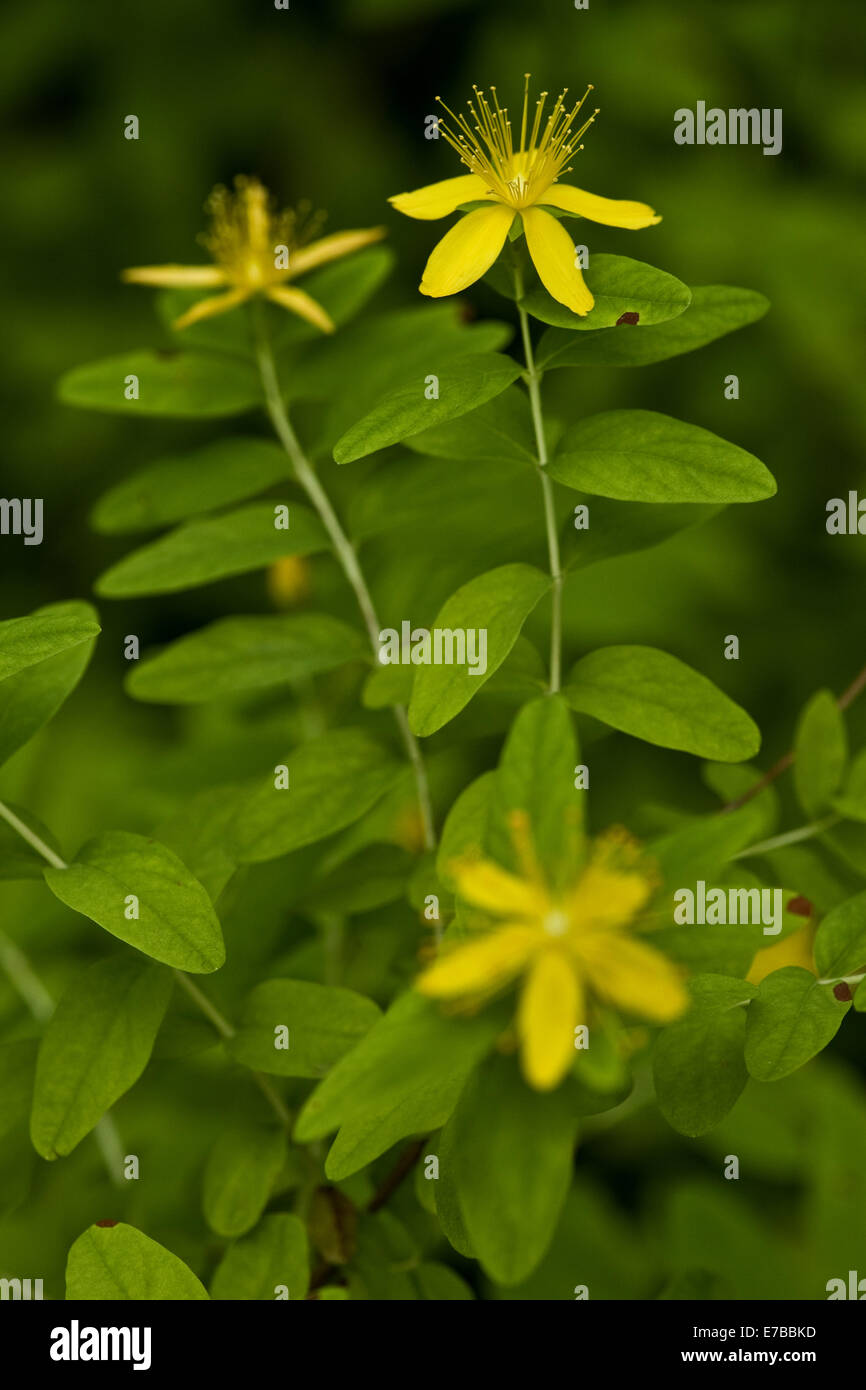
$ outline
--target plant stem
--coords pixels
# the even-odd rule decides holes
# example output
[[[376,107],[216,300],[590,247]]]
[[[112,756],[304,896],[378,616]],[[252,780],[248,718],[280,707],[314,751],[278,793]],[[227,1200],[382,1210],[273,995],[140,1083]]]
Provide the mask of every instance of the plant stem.
[[[838,815],[830,815],[821,820],[776,836],[750,846],[746,849],[732,856],[733,860],[737,860],[761,854],[806,840],[822,833],[840,821],[842,817]]]
[[[224,1040],[236,1036],[236,1031],[233,1026],[186,973],[174,968],[173,973],[178,982]],[[268,1078],[259,1072],[251,1070],[250,1074],[258,1087],[267,1100],[283,1126],[288,1130],[292,1123],[292,1116]]]
[[[515,265],[514,272],[516,300],[527,372],[526,377],[536,444],[537,470],[542,490],[550,572],[553,583],[551,621],[550,672],[549,690],[554,694],[561,686],[562,612],[563,578],[553,488],[550,478],[545,470],[549,462],[544,427],[540,387],[541,375],[536,365],[532,344],[527,311],[522,306],[523,281],[521,269]]]
[[[292,463],[297,479],[316,510],[328,534],[338,559],[353,590],[369,637],[374,657],[378,657],[380,625],[373,602],[354,547],[347,536],[315,471],[307,458],[291,423],[282,398],[273,354],[261,314],[256,312],[254,319],[257,359],[269,417],[279,440]],[[425,847],[429,850],[435,849],[436,839],[427,773],[419,745],[409,726],[406,710],[401,704],[392,707],[404,747],[415,777],[418,804],[422,822]]]
[[[59,869],[67,869],[67,865],[43,840],[12,812],[10,808],[0,801],[0,816],[53,867]]]

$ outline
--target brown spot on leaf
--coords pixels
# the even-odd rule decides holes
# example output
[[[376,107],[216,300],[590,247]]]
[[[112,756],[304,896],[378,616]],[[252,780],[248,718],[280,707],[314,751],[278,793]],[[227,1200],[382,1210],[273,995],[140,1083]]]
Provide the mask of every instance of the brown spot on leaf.
[[[834,986],[833,991],[835,998],[841,1002],[848,1002],[852,1000],[853,995],[849,985],[843,981]]]
[[[629,311],[622,314],[616,322],[616,326],[625,325],[638,325],[640,316],[638,311]]]
[[[119,1224],[116,1220],[110,1219],[104,1219],[96,1222],[95,1225],[101,1228],[111,1228],[116,1226]]]
[[[801,895],[790,900],[787,906],[787,910],[792,914],[808,917],[812,915],[812,904],[808,899]]]

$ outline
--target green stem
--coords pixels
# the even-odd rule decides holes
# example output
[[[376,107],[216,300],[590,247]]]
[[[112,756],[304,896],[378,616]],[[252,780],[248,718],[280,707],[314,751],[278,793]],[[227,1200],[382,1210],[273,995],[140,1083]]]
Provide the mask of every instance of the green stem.
[[[178,982],[224,1040],[236,1036],[236,1031],[233,1026],[186,973],[174,968],[173,973]],[[267,1077],[257,1071],[251,1070],[253,1080],[267,1100],[283,1126],[288,1130],[292,1123],[292,1115]]]
[[[12,812],[10,808],[0,801],[0,816],[53,867],[59,869],[64,869],[69,866],[34,832]]]
[[[378,658],[380,625],[373,602],[354,547],[345,533],[328,496],[306,456],[289,419],[282,397],[271,346],[261,314],[257,312],[254,317],[257,358],[268,414],[277,436],[292,464],[297,478],[317,512],[328,534],[338,559],[353,590],[369,637],[374,656]],[[404,747],[414,774],[426,848],[431,851],[437,845],[427,773],[419,745],[409,726],[405,707],[396,705],[392,707]]]
[[[741,859],[758,855],[812,838],[819,835],[839,822],[843,818],[838,815],[830,815],[819,821],[787,832],[755,844],[733,856],[735,860]]]
[[[562,616],[562,601],[563,579],[553,487],[546,469],[549,462],[544,427],[540,388],[541,374],[536,366],[527,312],[522,306],[523,281],[521,269],[515,265],[514,272],[516,300],[527,372],[526,379],[536,444],[538,474],[542,490],[550,572],[553,583],[552,596],[550,662],[550,692],[557,692],[561,685]]]

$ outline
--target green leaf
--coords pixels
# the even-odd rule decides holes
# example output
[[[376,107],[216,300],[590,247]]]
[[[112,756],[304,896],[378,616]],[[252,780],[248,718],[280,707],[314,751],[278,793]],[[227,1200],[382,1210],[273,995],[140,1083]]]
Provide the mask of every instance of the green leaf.
[[[495,1054],[471,1075],[449,1124],[454,1179],[460,1208],[474,1253],[487,1273],[499,1284],[512,1285],[527,1277],[540,1261],[549,1245],[571,1182],[576,1124],[567,1086],[545,1094],[534,1091],[523,1083],[514,1059]]]
[[[229,785],[205,788],[187,801],[172,815],[162,822],[155,832],[157,838],[177,855],[205,888],[214,903],[235,873],[236,865],[228,849],[233,824],[239,806],[248,793],[248,786]]]
[[[705,677],[667,653],[643,646],[614,646],[597,649],[577,663],[562,694],[574,709],[644,741],[722,762],[738,762],[752,757],[760,747],[760,731],[747,714]]]
[[[591,330],[611,328],[626,312],[639,312],[641,326],[661,323],[681,315],[689,306],[692,296],[688,287],[672,275],[643,262],[622,256],[593,253],[583,277],[595,300],[594,308],[582,318],[554,300],[543,288],[532,289],[522,300],[522,307],[542,322],[562,329],[575,330]],[[627,325],[624,331],[631,331],[634,325]]]
[[[360,634],[344,622],[327,615],[295,614],[224,618],[178,640],[157,655],[132,668],[125,685],[131,695],[141,700],[175,704],[196,704],[289,683],[331,669],[353,660],[368,659],[369,649]]]
[[[286,454],[280,446],[265,439],[237,437],[217,440],[191,454],[172,455],[158,460],[121,481],[104,494],[93,509],[90,520],[97,531],[104,534],[120,534],[171,525],[195,515],[243,500],[260,492],[289,476],[291,471]]]
[[[242,1236],[256,1225],[263,1212],[286,1158],[286,1138],[282,1130],[261,1125],[244,1124],[225,1131],[212,1148],[206,1164],[203,1183],[203,1210],[208,1225],[218,1234],[228,1237]]]
[[[794,747],[794,781],[797,798],[806,815],[813,819],[829,808],[833,797],[842,782],[848,758],[848,740],[844,718],[835,698],[829,690],[819,690],[807,703],[798,722]]]
[[[265,1216],[254,1231],[230,1246],[215,1272],[211,1286],[211,1297],[215,1300],[274,1300],[282,1288],[286,1289],[290,1300],[305,1299],[309,1284],[309,1258],[306,1229],[297,1216],[282,1212]]]
[[[10,619],[0,622],[0,682],[12,676],[93,639],[99,634],[100,628],[93,609],[88,604],[73,602],[49,605],[26,617]]]
[[[210,973],[224,964],[225,952],[221,928],[205,890],[176,855],[155,840],[134,833],[119,831],[102,833],[88,841],[67,869],[45,869],[45,880],[54,895],[72,909],[90,918],[116,937],[166,965],[195,973]]]
[[[748,1012],[745,1049],[745,1059],[750,1075],[760,1082],[776,1081],[794,1071],[826,1047],[835,1035],[850,1005],[836,1000],[830,987],[820,984],[810,971],[793,965],[773,972],[762,980]]]
[[[448,813],[441,833],[436,862],[437,874],[442,883],[453,890],[455,886],[450,867],[469,851],[478,851],[486,845],[489,824],[493,802],[496,793],[497,775],[494,771],[482,774],[466,786],[453,803]]]
[[[275,522],[275,503],[256,503],[216,517],[192,521],[135,551],[113,566],[100,577],[95,587],[105,597],[118,598],[171,593],[262,568],[285,556],[310,554],[327,549],[328,543],[323,527],[314,513],[304,506],[290,504],[288,529],[278,529]]]
[[[69,1252],[66,1269],[66,1300],[109,1301],[199,1301],[209,1299],[206,1290],[183,1261],[137,1229],[123,1222],[104,1226],[90,1226],[74,1243]]]
[[[51,719],[78,684],[91,658],[95,645],[94,636],[24,668],[0,682],[0,765],[27,742],[41,727]],[[97,613],[88,603],[74,601],[50,605],[35,612],[34,617],[45,616],[89,624],[94,634],[99,631]]]
[[[434,515],[439,534],[447,532],[451,544],[456,550],[463,540],[474,543],[473,553],[478,553],[478,515],[485,515],[485,537],[513,548],[531,537],[538,500],[538,482],[534,471],[510,459],[494,460],[475,459],[468,470],[465,460],[421,457],[386,458],[355,494],[348,509],[351,534],[361,540],[400,531],[427,535]]]
[[[447,459],[470,459],[474,461],[490,461],[501,465],[507,461],[533,466],[536,460],[536,445],[527,395],[516,386],[510,386],[495,399],[457,420],[449,421],[423,430],[407,441],[408,447],[419,453]],[[466,470],[462,470],[464,478],[468,480]]]
[[[522,367],[514,360],[501,354],[485,353],[443,361],[405,385],[390,392],[342,436],[334,447],[333,454],[337,463],[345,464],[417,434],[430,427],[463,415],[499,395],[521,375]],[[438,379],[438,399],[426,399],[426,377],[434,374]]]
[[[275,1075],[320,1078],[362,1039],[381,1017],[381,1011],[373,1001],[351,990],[291,979],[271,979],[256,986],[243,1003],[235,1036],[227,1042],[227,1048],[236,1061],[256,1070]],[[288,1032],[288,1047],[284,1046],[284,1029]]]
[[[31,1118],[31,1138],[37,1152],[49,1161],[70,1153],[97,1124],[102,1117],[137,1080],[146,1067],[171,994],[172,980],[169,972],[135,956],[123,955],[96,963],[70,985],[61,997],[40,1044]]]
[[[757,501],[775,494],[775,481],[761,462],[746,451],[701,428],[652,411],[638,410],[616,410],[589,417],[567,431],[547,471],[558,481],[580,491],[619,500],[637,502],[719,504]]]
[[[511,816],[516,810],[528,815],[533,847],[550,885],[564,888],[564,879],[573,878],[581,856],[585,793],[574,788],[578,756],[572,716],[563,697],[547,694],[524,705],[511,728],[497,770],[491,820],[487,836],[488,847],[501,863],[519,872],[520,864],[511,829]]]
[[[551,329],[542,336],[536,355],[537,365],[544,369],[584,365],[637,366],[658,362],[697,349],[714,340],[763,317],[769,307],[769,301],[762,295],[752,291],[726,286],[693,287],[690,306],[675,319],[659,325],[645,327],[624,325],[579,338],[561,329]]]
[[[30,1113],[36,1063],[39,1044],[36,1039],[27,1039],[5,1042],[0,1047],[0,1137],[4,1137],[12,1130],[27,1120]]]
[[[402,771],[365,732],[357,729],[334,730],[297,748],[283,764],[288,768],[288,787],[276,786],[277,776],[273,776],[240,807],[234,826],[232,850],[239,863],[260,862],[275,858],[335,833],[362,817],[395,782]]]
[[[319,1085],[302,1110],[295,1129],[295,1139],[305,1144],[341,1127],[328,1158],[325,1171],[332,1181],[342,1181],[408,1135],[426,1133],[441,1126],[450,1114],[469,1072],[491,1045],[502,1024],[494,1011],[459,1021],[443,1015],[437,1006],[412,991],[401,996],[354,1050],[347,1054]]]
[[[156,352],[140,350],[81,366],[65,374],[59,383],[59,399],[65,404],[107,412],[175,417],[226,417],[245,412],[260,404],[261,390],[255,370],[245,364],[216,355],[191,352]],[[130,376],[138,378],[138,399],[126,399]]]
[[[866,823],[866,749],[862,749],[852,760],[842,793],[832,799],[832,808],[844,817]]]
[[[862,971],[866,966],[866,893],[860,893],[837,906],[824,917],[817,931],[814,943],[814,961],[821,977],[833,980]]]
[[[659,1108],[670,1125],[681,1133],[693,1138],[706,1133],[722,1120],[737,1101],[748,1079],[743,1053],[746,1029],[746,1006],[757,992],[756,987],[742,980],[714,975],[694,976],[689,985],[693,998],[693,1007],[682,1020],[662,1030],[657,1037],[653,1057],[653,1076]]]
[[[491,570],[471,580],[450,596],[431,625],[434,631],[473,630],[486,636],[486,670],[473,675],[470,666],[430,665],[417,667],[409,709],[409,720],[412,731],[421,736],[433,734],[458,714],[478,692],[500,666],[515,643],[524,623],[550,585],[549,577],[526,564],[510,564]]]
[[[591,523],[588,529],[580,530],[569,528],[564,539],[563,550],[563,568],[568,571],[578,570],[617,556],[636,552],[659,545],[678,532],[709,520],[721,511],[721,507],[690,504],[668,504],[662,507],[648,503],[625,503],[597,497],[591,500],[587,494],[586,499],[591,515]]]
[[[423,1261],[413,1273],[422,1299],[440,1301],[460,1301],[473,1300],[475,1296],[466,1282],[449,1266],[436,1262]]]

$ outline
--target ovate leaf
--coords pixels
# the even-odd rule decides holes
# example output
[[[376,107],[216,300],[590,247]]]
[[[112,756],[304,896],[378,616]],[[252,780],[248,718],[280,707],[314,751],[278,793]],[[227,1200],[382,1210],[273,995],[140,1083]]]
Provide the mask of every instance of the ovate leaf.
[[[292,503],[289,509],[289,527],[283,530],[275,525],[275,503],[258,503],[212,518],[192,521],[134,552],[106,571],[96,583],[97,591],[105,597],[116,598],[175,592],[266,567],[282,557],[308,554],[327,549],[328,542],[318,518],[307,508]]]
[[[59,383],[59,399],[66,404],[107,412],[175,417],[226,417],[244,412],[260,404],[262,390],[253,367],[218,355],[189,352],[167,353],[136,351],[85,365],[66,373]],[[137,398],[128,398],[126,393],[136,389],[129,377],[137,378]]]
[[[428,373],[419,374],[417,379],[389,393],[342,436],[334,447],[334,458],[338,463],[345,464],[417,434],[428,428],[464,415],[498,395],[516,380],[523,370],[518,362],[502,354],[484,353],[450,360],[434,365]],[[438,380],[438,396],[429,400],[425,394],[430,385],[426,379],[435,375]]]
[[[527,394],[515,385],[510,387],[495,399],[459,419],[425,429],[408,440],[408,447],[420,453],[447,459],[470,459],[474,461],[493,461],[500,464],[510,461],[524,465],[534,465],[536,457],[536,446]]]
[[[827,809],[843,778],[848,756],[848,742],[844,717],[830,690],[820,690],[810,699],[802,712],[795,735],[794,783],[800,805],[810,818],[816,818]]]
[[[289,1300],[305,1299],[309,1283],[309,1256],[306,1230],[302,1222],[294,1215],[282,1212],[265,1216],[254,1231],[230,1245],[214,1275],[211,1287],[211,1297],[216,1300],[273,1300],[284,1295],[281,1290],[287,1289]]]
[[[66,1269],[66,1300],[111,1301],[199,1301],[209,1299],[206,1290],[187,1265],[172,1253],[137,1229],[124,1223],[90,1226],[74,1243],[69,1252]]]
[[[216,440],[191,454],[169,456],[147,466],[121,481],[102,496],[94,508],[91,519],[95,530],[105,534],[116,534],[146,530],[176,523],[194,515],[243,500],[286,478],[292,470],[284,450],[274,442],[253,437]]]
[[[236,1033],[226,1046],[235,1060],[259,1071],[277,1075],[320,1078],[361,1040],[381,1017],[381,1011],[373,1001],[351,990],[291,979],[271,979],[255,987],[242,1006]]]
[[[514,1058],[494,1055],[470,1077],[448,1127],[452,1132],[450,1151],[458,1202],[472,1247],[483,1268],[498,1284],[518,1284],[536,1267],[550,1243],[571,1182],[576,1125],[568,1086],[541,1094],[524,1084]]]
[[[614,646],[595,650],[576,664],[563,694],[572,707],[626,733],[662,747],[677,749],[716,761],[735,762],[751,758],[760,748],[760,731],[747,714],[708,679],[667,653],[643,646]]]
[[[99,626],[96,612],[88,603],[73,602],[50,605],[37,611],[33,616],[66,619],[89,625],[94,635],[21,670],[0,682],[0,765],[4,762],[49,721],[78,684],[92,655]]]
[[[125,831],[102,833],[87,842],[67,869],[47,868],[45,881],[58,900],[99,924],[114,936],[164,964],[195,973],[210,973],[224,964],[225,950],[220,925],[205,889],[172,851],[153,839]]]
[[[749,1007],[746,1034],[745,1059],[750,1075],[760,1082],[776,1081],[794,1071],[826,1047],[835,1035],[850,1004],[835,999],[830,985],[821,985],[811,972],[795,965],[772,972],[761,981],[757,995]]]
[[[209,1155],[204,1174],[203,1199],[204,1214],[209,1226],[220,1235],[231,1237],[243,1235],[253,1227],[260,1218],[286,1157],[286,1139],[283,1130],[257,1125],[243,1124],[226,1131],[217,1141]]]
[[[101,631],[94,611],[87,603],[64,603],[47,606],[26,617],[10,619],[0,622],[0,682],[12,676],[82,644],[91,642]]]
[[[523,308],[542,322],[562,329],[585,330],[605,329],[614,326],[623,314],[637,312],[641,326],[661,323],[681,315],[688,307],[692,297],[689,288],[675,277],[646,263],[622,256],[597,253],[590,256],[584,278],[595,299],[594,308],[584,316],[574,314],[540,287],[529,292],[522,301]]]
[[[773,495],[777,489],[771,474],[760,461],[746,451],[701,428],[649,410],[616,410],[589,417],[567,431],[547,471],[561,483],[586,493],[633,502],[718,504],[756,501]]]
[[[281,766],[288,769],[288,786],[283,786],[284,775],[278,772],[250,796],[238,811],[233,830],[233,851],[238,863],[260,862],[275,858],[335,833],[362,817],[396,781],[401,771],[400,764],[390,758],[364,731],[354,729],[332,731],[297,748]]]
[[[769,307],[769,301],[762,295],[753,291],[726,286],[693,287],[691,303],[681,315],[666,323],[648,327],[623,325],[580,337],[560,329],[550,329],[542,338],[535,357],[541,368],[590,365],[637,366],[661,361],[701,347],[713,340],[763,317]]]
[[[866,966],[866,893],[860,893],[837,906],[827,914],[821,922],[814,941],[814,957],[816,966],[822,978],[835,979],[862,971]]]
[[[304,1144],[341,1127],[327,1160],[326,1173],[337,1182],[359,1170],[404,1137],[439,1128],[449,1116],[469,1072],[492,1043],[503,1024],[491,1009],[470,1019],[448,1019],[435,1004],[412,992],[402,995],[359,1044],[337,1064],[308,1100],[296,1124],[295,1138]]]
[[[346,623],[327,615],[296,614],[225,618],[181,639],[132,669],[126,681],[128,692],[138,699],[173,704],[195,704],[288,683],[367,656],[369,650],[360,634]]]
[[[171,973],[134,955],[123,955],[94,964],[67,988],[60,1000],[43,1037],[39,1050],[31,1122],[31,1138],[38,1153],[46,1160],[69,1154],[144,1071],[171,994]]]
[[[718,1124],[735,1104],[748,1079],[743,1053],[746,1028],[746,1007],[757,989],[745,981],[719,976],[696,976],[690,983],[693,1000],[692,1008],[682,1020],[662,1030],[657,1037],[653,1057],[653,1075],[660,1111],[675,1130],[690,1137],[702,1135]]]
[[[500,666],[514,645],[525,621],[550,585],[550,579],[532,566],[510,563],[471,579],[449,598],[434,620],[432,632],[446,633],[474,631],[478,644],[483,633],[486,646],[484,670],[479,660],[476,666],[447,664],[418,666],[409,707],[409,724],[416,734],[426,736],[436,732],[459,713]]]

